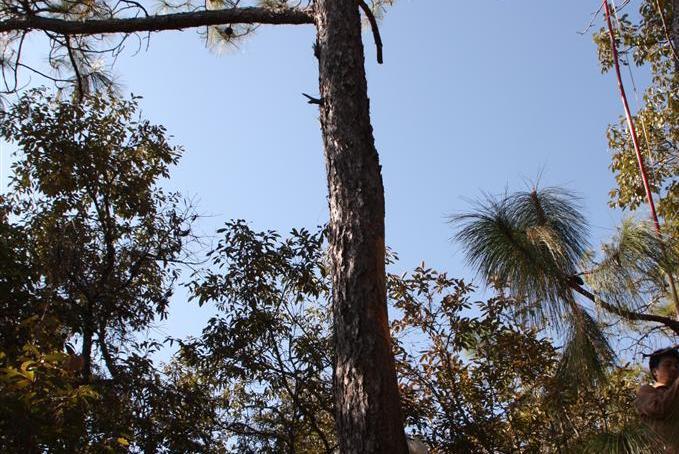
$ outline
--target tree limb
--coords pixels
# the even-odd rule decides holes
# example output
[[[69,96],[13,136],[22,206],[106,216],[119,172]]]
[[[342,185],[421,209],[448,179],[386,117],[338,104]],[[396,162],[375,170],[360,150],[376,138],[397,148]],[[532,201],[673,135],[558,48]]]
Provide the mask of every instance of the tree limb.
[[[78,95],[77,97],[80,101],[85,95],[83,81],[79,70],[77,61],[76,60],[71,45],[70,38],[67,34],[65,37],[66,41],[66,45],[68,52],[69,58],[73,68],[77,85],[78,91]]]
[[[0,21],[0,32],[4,32],[20,30],[40,30],[69,35],[86,35],[141,32],[148,31],[177,30],[211,25],[234,24],[314,24],[314,18],[310,9],[273,9],[258,7],[244,7],[218,10],[187,12],[151,16],[147,17],[123,18],[95,19],[80,21],[76,20],[67,20],[29,15]]]
[[[679,334],[679,321],[671,318],[658,315],[639,313],[613,305],[602,300],[595,295],[574,282],[570,281],[569,286],[575,291],[601,307],[605,310],[609,312],[631,321],[643,321],[659,323],[670,329],[677,334]]]
[[[101,322],[98,333],[98,343],[106,366],[110,374],[112,379],[117,380],[119,376],[118,367],[106,343],[105,334],[106,327],[105,323]]]
[[[363,11],[367,18],[371,26],[372,31],[376,47],[377,55],[377,62],[381,65],[383,62],[382,48],[383,46],[380,33],[376,19],[369,6],[363,0],[359,0],[359,5]]]

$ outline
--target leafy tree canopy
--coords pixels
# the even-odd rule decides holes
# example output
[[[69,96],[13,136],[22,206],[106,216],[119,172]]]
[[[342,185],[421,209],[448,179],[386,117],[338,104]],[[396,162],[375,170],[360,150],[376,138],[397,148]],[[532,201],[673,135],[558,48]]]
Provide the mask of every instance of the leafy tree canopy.
[[[2,412],[3,427],[12,427],[17,419],[25,420],[18,430],[4,432],[6,445],[40,451],[45,446],[74,450],[114,445],[132,436],[128,421],[137,411],[131,404],[137,396],[148,400],[155,369],[148,356],[156,344],[136,342],[137,334],[149,328],[156,318],[165,316],[183,252],[193,215],[177,194],[168,194],[157,186],[158,180],[168,175],[168,167],[177,162],[181,150],[169,144],[163,128],[136,117],[137,99],[124,100],[103,94],[74,103],[57,99],[41,89],[27,92],[14,107],[0,116],[0,133],[5,140],[16,143],[18,151],[12,170],[11,195],[2,200],[3,291],[0,297],[3,316],[0,329],[6,405],[14,412]],[[157,392],[170,392],[164,385]]]

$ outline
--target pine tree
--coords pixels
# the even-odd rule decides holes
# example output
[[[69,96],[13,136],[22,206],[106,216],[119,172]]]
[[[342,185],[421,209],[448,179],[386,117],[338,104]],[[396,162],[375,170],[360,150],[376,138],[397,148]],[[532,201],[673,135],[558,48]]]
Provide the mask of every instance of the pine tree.
[[[51,56],[55,65],[68,65],[72,69],[76,98],[99,86],[109,85],[111,81],[97,70],[92,58],[101,50],[95,38],[113,34],[125,38],[134,33],[207,27],[207,38],[229,40],[244,36],[255,24],[313,24],[318,32],[315,53],[319,61],[320,113],[322,134],[324,139],[330,213],[330,255],[332,264],[334,330],[336,361],[335,370],[336,416],[341,452],[371,453],[380,452],[398,453],[407,451],[398,393],[386,305],[384,221],[384,192],[378,155],[374,142],[370,120],[361,31],[360,8],[369,16],[376,32],[374,17],[364,2],[353,0],[318,0],[306,7],[288,6],[285,1],[267,0],[256,6],[243,6],[239,0],[210,1],[200,5],[184,4],[186,11],[151,16],[138,2],[117,2],[102,0],[63,3],[50,0],[27,2],[13,0],[3,4],[0,32],[8,32],[3,69],[14,73],[21,68],[21,48],[27,35],[34,31],[46,33],[53,47]],[[381,0],[372,5],[379,9],[393,0]],[[379,50],[379,33],[374,33]]]

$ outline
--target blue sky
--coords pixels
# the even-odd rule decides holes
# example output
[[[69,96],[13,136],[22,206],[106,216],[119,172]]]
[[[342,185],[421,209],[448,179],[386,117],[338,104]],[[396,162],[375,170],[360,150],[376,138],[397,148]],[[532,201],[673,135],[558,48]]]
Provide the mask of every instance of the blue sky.
[[[394,271],[411,269],[422,261],[455,276],[473,278],[451,236],[446,215],[469,208],[469,200],[488,193],[525,188],[540,175],[541,185],[562,185],[580,194],[593,228],[593,241],[610,236],[621,214],[608,208],[608,192],[614,185],[605,137],[606,126],[622,112],[613,74],[601,75],[591,34],[579,35],[599,5],[598,1],[492,0],[399,0],[387,13],[381,25],[385,65],[376,65],[372,36],[364,34],[371,111],[376,143],[382,161],[386,198],[386,241],[402,258]],[[293,227],[312,227],[327,222],[327,207],[325,174],[317,108],[306,103],[301,93],[318,94],[317,66],[311,50],[315,32],[311,26],[262,27],[238,48],[219,56],[207,49],[194,31],[153,34],[148,51],[132,56],[133,41],[128,52],[119,58],[115,71],[124,93],[141,94],[144,117],[163,125],[187,151],[166,186],[195,200],[199,214],[205,215],[197,227],[200,234],[210,235],[227,219],[244,218],[256,228],[287,231]],[[161,326],[162,332],[174,335],[197,334],[209,312],[186,303],[182,291],[177,292],[170,319]],[[3,174],[7,176],[8,146],[3,147]],[[637,69],[638,81],[645,79]]]

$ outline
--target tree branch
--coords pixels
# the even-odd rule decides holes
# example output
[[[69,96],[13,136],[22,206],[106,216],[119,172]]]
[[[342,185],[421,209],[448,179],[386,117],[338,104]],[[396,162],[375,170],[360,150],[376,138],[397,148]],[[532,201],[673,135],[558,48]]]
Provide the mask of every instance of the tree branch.
[[[372,31],[377,52],[377,62],[381,65],[383,62],[382,48],[383,46],[380,33],[376,19],[369,6],[363,0],[359,0],[359,5],[363,11],[367,18],[371,26]]]
[[[177,30],[212,25],[235,24],[314,24],[314,18],[310,9],[273,9],[258,7],[245,7],[219,10],[188,12],[131,18],[92,19],[83,21],[58,19],[39,16],[26,16],[0,21],[0,32],[4,32],[20,30],[39,30],[71,35],[83,35],[125,33],[131,33],[147,31]]]
[[[83,81],[79,70],[77,61],[76,60],[71,45],[70,38],[67,34],[65,37],[66,41],[66,45],[68,52],[69,58],[73,68],[77,85],[78,90],[78,94],[77,99],[82,100],[85,95]]]
[[[105,332],[106,328],[104,323],[100,321],[100,325],[98,335],[98,343],[104,359],[105,364],[110,374],[112,379],[117,380],[119,376],[117,363],[116,365],[115,360],[112,356],[107,344],[106,345]]]
[[[673,331],[677,334],[679,334],[679,321],[671,318],[658,315],[634,312],[614,305],[606,302],[602,300],[595,295],[574,282],[570,281],[569,286],[575,291],[601,307],[605,310],[609,312],[631,321],[643,321],[659,323],[665,326]]]

